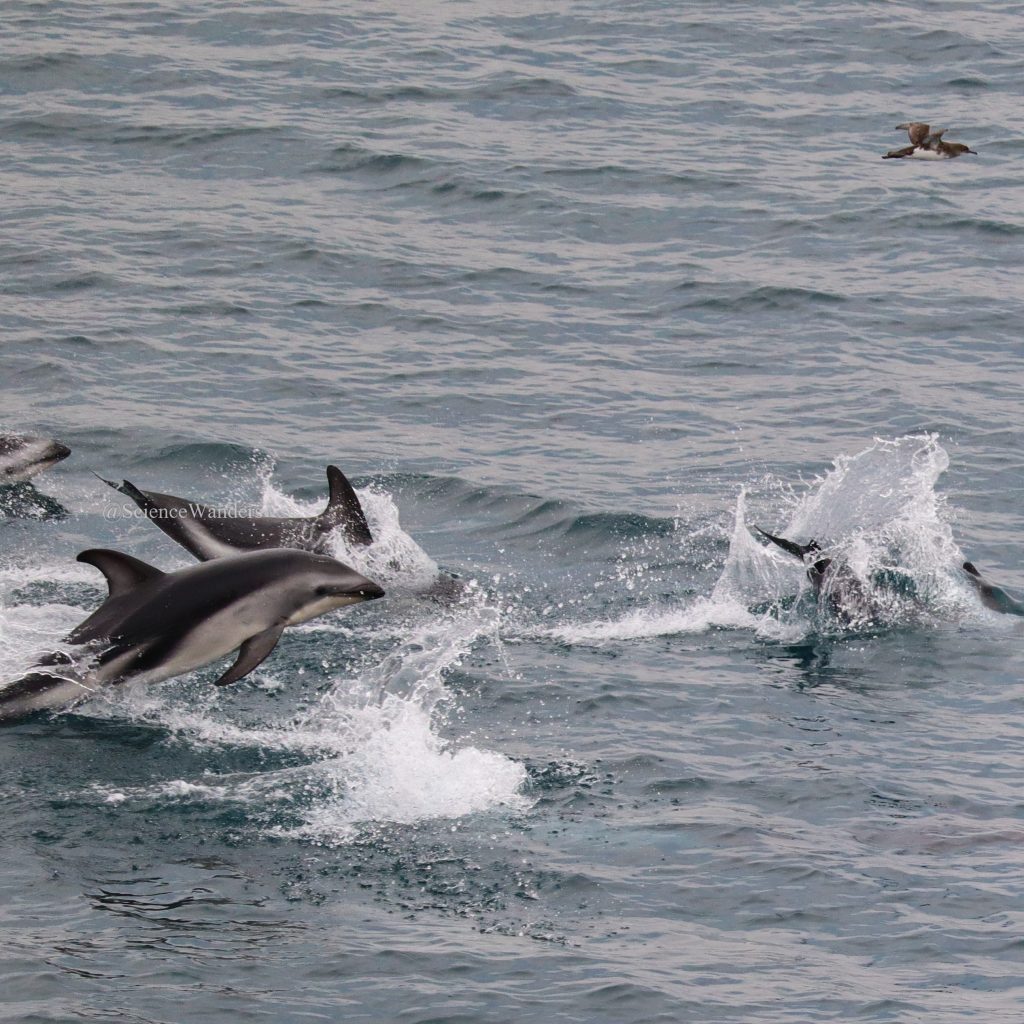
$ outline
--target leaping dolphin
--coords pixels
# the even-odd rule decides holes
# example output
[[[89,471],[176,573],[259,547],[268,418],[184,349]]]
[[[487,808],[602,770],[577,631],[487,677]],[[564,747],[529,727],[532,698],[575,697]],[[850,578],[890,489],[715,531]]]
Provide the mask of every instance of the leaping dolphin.
[[[217,661],[237,649],[238,659],[215,682],[221,686],[237,682],[262,663],[272,651],[285,628],[344,606],[384,596],[379,586],[335,558],[289,549],[274,549],[213,561],[166,573],[131,556],[113,550],[93,549],[80,553],[77,560],[97,567],[105,576],[110,590],[105,602],[66,637],[66,643],[83,648],[79,659],[61,653],[44,658],[34,671],[0,690],[0,719],[12,719],[34,711],[65,706],[87,696],[100,687],[136,678],[150,684],[178,676]]]
[[[171,495],[142,490],[127,480],[117,483],[98,477],[106,484],[131,498],[162,531],[199,559],[205,561],[268,548],[286,547],[326,554],[331,554],[328,536],[335,529],[341,529],[350,546],[369,547],[374,539],[359,499],[348,479],[337,467],[328,465],[329,499],[326,509],[317,516],[305,518],[241,517],[232,510],[214,508]],[[455,599],[463,593],[462,581],[442,570],[427,586],[417,588],[417,593],[443,600]],[[402,571],[398,564],[391,562],[387,569]]]
[[[0,486],[24,482],[54,465],[71,454],[71,449],[57,440],[31,435],[0,435]]]
[[[230,509],[217,509],[172,495],[142,490],[127,480],[117,483],[101,478],[108,485],[131,498],[162,531],[202,561],[271,548],[294,548],[319,553],[327,553],[327,535],[335,529],[341,528],[349,542],[356,545],[370,545],[373,538],[358,498],[344,474],[336,466],[327,466],[329,497],[327,507],[317,516],[305,518],[243,517],[233,514]]]
[[[827,585],[833,610],[848,619],[850,614],[846,606],[851,597],[864,602],[868,600],[859,582],[854,578],[842,580],[842,586],[837,589],[832,581],[837,577],[838,569],[833,569],[834,560],[830,558],[819,558],[807,565],[807,574],[814,587],[816,594],[820,595],[828,577]],[[1001,588],[987,581],[972,562],[966,561],[961,565],[986,608],[1000,613],[1024,616],[1024,602],[1018,601]],[[800,544],[771,534],[755,525],[759,533],[784,550],[806,562],[808,558],[822,550],[814,539],[807,544]]]

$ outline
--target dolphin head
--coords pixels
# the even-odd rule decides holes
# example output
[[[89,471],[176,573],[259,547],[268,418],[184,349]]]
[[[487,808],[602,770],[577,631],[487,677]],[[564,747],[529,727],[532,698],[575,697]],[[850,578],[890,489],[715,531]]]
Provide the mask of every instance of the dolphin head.
[[[383,597],[385,592],[381,587],[344,563],[328,556],[293,551],[296,567],[291,588],[294,599],[294,609],[286,621],[291,625],[300,623],[332,610],[350,605]]]
[[[43,437],[28,435],[0,435],[0,485],[18,483],[27,480],[70,455],[70,449],[58,441]]]

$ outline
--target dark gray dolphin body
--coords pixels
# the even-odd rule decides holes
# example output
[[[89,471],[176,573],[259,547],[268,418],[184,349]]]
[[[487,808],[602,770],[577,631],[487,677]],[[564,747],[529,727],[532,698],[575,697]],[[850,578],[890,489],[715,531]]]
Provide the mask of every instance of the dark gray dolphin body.
[[[351,544],[368,545],[373,539],[357,496],[344,474],[336,466],[328,466],[329,500],[324,512],[309,518],[243,517],[232,513],[231,509],[218,509],[172,495],[142,490],[126,480],[119,484],[103,480],[110,486],[131,498],[162,531],[202,561],[271,548],[293,548],[326,554],[328,534],[336,528],[342,529]]]
[[[243,517],[233,514],[230,509],[217,509],[171,495],[141,490],[127,480],[118,484],[101,477],[108,485],[131,498],[162,531],[202,561],[275,547],[288,547],[329,554],[328,537],[333,530],[340,529],[350,545],[361,547],[372,545],[374,539],[358,497],[345,475],[336,466],[328,466],[329,499],[325,510],[317,516],[305,518]],[[417,589],[417,593],[443,601],[455,600],[465,591],[461,579],[443,571],[428,586]],[[400,570],[400,566],[392,564],[391,569]]]
[[[962,566],[976,590],[983,604],[991,610],[1005,614],[1024,616],[1024,603],[1013,598],[1003,589],[985,580],[972,562],[964,562]]]
[[[865,624],[876,621],[878,610],[866,592],[863,585],[845,561],[838,561],[830,557],[821,556],[821,547],[814,539],[803,545],[769,533],[758,527],[754,527],[767,539],[805,563],[807,576],[812,585],[819,604],[824,604],[833,616],[843,622]]]
[[[121,552],[96,549],[82,552],[77,559],[101,570],[109,586],[109,597],[65,639],[68,644],[83,647],[81,660],[64,654],[49,656],[31,673],[0,690],[0,719],[10,719],[38,710],[64,706],[92,693],[98,687],[131,679],[157,682],[198,669],[238,650],[236,662],[216,681],[219,686],[236,682],[254,669],[271,653],[286,626],[300,623],[334,609],[383,596],[382,588],[336,559],[291,549],[273,549],[210,562],[167,573]]]
[[[0,435],[0,486],[21,483],[26,481],[70,455],[70,449],[59,441],[38,436],[14,434],[16,435]]]
[[[870,611],[871,603],[859,581],[850,574],[848,579],[840,576],[841,567],[831,558],[813,558],[822,550],[815,540],[802,545],[771,534],[758,527],[754,527],[766,538],[784,550],[804,561],[807,566],[807,575],[819,597],[824,592],[828,592],[830,609],[844,619],[859,618],[862,611]],[[962,563],[962,567],[986,608],[1000,613],[1024,616],[1024,602],[1018,601],[1001,588],[987,581],[970,561]],[[856,610],[856,614],[851,616],[851,610]]]

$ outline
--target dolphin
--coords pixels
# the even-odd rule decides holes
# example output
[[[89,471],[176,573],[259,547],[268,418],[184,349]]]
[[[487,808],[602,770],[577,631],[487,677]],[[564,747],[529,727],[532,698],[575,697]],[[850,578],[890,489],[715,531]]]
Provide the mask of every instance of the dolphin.
[[[9,435],[0,434],[0,486],[21,483],[26,481],[57,463],[71,454],[71,450],[59,441],[38,436],[17,434]]]
[[[821,550],[820,545],[813,539],[806,544],[800,544],[772,534],[755,525],[756,530],[769,540],[787,552],[806,562],[808,557],[818,555]],[[807,566],[807,575],[814,587],[816,593],[820,592],[825,576],[832,564],[833,559],[826,557],[813,559]]]
[[[241,517],[229,509],[216,509],[176,496],[141,490],[126,479],[119,484],[99,476],[104,483],[131,498],[165,534],[203,561],[274,547],[291,547],[330,555],[328,536],[336,528],[341,529],[348,543],[355,547],[369,547],[374,539],[359,499],[352,486],[341,470],[332,465],[327,467],[329,498],[326,508],[317,516],[305,518]],[[442,570],[430,584],[418,590],[422,595],[443,601],[456,599],[464,592],[464,583],[456,576]],[[400,571],[400,566],[392,561],[387,568]]]
[[[961,565],[977,591],[982,602],[989,609],[1000,613],[1024,616],[1024,604],[1010,596],[1005,590],[985,580],[973,563],[966,561]]]
[[[115,550],[91,549],[79,553],[78,560],[102,571],[110,591],[104,602],[65,638],[67,644],[82,648],[77,658],[62,652],[44,657],[33,671],[0,690],[0,719],[12,719],[35,711],[66,706],[107,685],[135,679],[152,683],[179,676],[221,659],[237,649],[237,659],[215,682],[221,687],[238,681],[260,665],[273,650],[285,628],[347,605],[383,597],[382,588],[339,561],[326,556],[290,549],[273,549],[213,561],[166,573],[140,560]]]
[[[307,518],[251,517],[238,516],[229,509],[217,509],[172,495],[141,490],[126,479],[119,484],[100,477],[103,482],[132,499],[153,523],[172,539],[202,561],[271,548],[293,548],[319,553],[327,553],[327,535],[336,528],[341,528],[350,544],[363,546],[372,544],[373,538],[358,498],[344,474],[336,466],[327,466],[329,497],[326,508],[319,515]]]
[[[865,591],[864,587],[845,561],[837,561],[833,558],[821,555],[822,549],[816,540],[801,544],[769,533],[755,525],[758,532],[785,551],[799,558],[805,563],[807,576],[812,585],[819,603],[825,603],[828,609],[835,617],[844,622],[865,624],[874,621],[878,616],[878,608]]]

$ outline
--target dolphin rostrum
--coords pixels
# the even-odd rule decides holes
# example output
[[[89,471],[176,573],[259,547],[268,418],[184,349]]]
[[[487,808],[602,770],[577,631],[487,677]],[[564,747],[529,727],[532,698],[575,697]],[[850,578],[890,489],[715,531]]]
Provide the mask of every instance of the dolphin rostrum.
[[[153,683],[193,671],[238,650],[237,660],[217,679],[217,686],[234,683],[259,666],[272,651],[286,626],[297,624],[337,608],[383,596],[381,587],[337,560],[321,555],[289,549],[273,549],[217,560],[166,573],[131,556],[111,550],[91,549],[78,554],[78,560],[100,569],[109,586],[108,598],[65,639],[69,645],[83,647],[80,659],[63,653],[45,657],[35,670],[0,690],[0,719],[9,719],[39,710],[64,706],[84,697],[103,685],[135,679]]]
[[[230,509],[217,509],[168,494],[142,490],[126,480],[119,484],[102,478],[108,485],[131,498],[154,524],[170,537],[202,561],[270,548],[292,548],[321,553],[327,552],[327,535],[336,528],[341,528],[349,542],[356,545],[369,545],[373,539],[360,503],[349,481],[336,466],[328,466],[329,499],[326,508],[317,516],[305,518],[245,517],[237,515]]]
[[[0,435],[0,486],[24,482],[70,455],[71,451],[68,447],[58,441],[43,437],[28,435]]]

